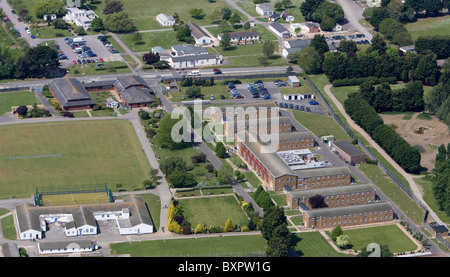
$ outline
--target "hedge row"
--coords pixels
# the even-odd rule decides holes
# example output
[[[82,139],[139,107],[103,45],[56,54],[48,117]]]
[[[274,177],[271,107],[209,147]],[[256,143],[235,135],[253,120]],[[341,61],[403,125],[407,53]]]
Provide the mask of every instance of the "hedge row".
[[[418,173],[420,170],[420,160],[421,158],[419,150],[410,145],[390,127],[384,124],[382,119],[370,105],[362,97],[360,93],[352,93],[344,103],[345,110],[353,120],[365,130],[406,172],[413,173]]]
[[[396,84],[396,78],[395,76],[387,77],[380,77],[382,78],[375,77],[371,76],[373,77],[353,78],[337,79],[332,82],[333,87],[348,86],[353,86],[360,85],[365,82],[372,81],[374,85],[384,83]]]

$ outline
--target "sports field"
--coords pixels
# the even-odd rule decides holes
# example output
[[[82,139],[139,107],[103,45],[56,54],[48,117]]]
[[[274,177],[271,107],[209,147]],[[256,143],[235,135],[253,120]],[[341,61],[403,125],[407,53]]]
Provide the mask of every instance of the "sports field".
[[[107,184],[109,188],[114,190],[117,184],[122,184],[122,189],[129,190],[142,187],[143,180],[147,179],[150,167],[132,126],[127,121],[117,120],[102,120],[98,121],[59,122],[32,124],[9,125],[0,127],[0,174],[0,198],[21,197],[28,197],[35,192],[36,187],[42,187],[55,186],[62,187],[95,184]]]
[[[73,205],[91,204],[104,203],[108,203],[109,199],[106,192],[98,193],[80,193],[64,194],[46,195],[42,195],[41,202],[43,206],[50,206]]]

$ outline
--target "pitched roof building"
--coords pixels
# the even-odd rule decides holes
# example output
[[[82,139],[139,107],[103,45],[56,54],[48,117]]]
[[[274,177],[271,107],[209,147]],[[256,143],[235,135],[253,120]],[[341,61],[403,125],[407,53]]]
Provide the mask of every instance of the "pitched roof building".
[[[49,85],[49,89],[52,94],[59,104],[62,109],[68,111],[90,109],[96,104],[91,97],[81,82],[74,78],[59,78],[53,80]]]
[[[188,22],[187,25],[189,28],[191,32],[191,34],[194,38],[195,39],[195,43],[199,45],[208,44],[212,42],[212,38],[199,26],[195,23],[191,22]]]

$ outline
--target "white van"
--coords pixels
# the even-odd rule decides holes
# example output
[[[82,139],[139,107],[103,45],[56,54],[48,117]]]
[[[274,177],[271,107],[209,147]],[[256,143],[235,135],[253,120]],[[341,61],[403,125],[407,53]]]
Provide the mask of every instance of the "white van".
[[[77,37],[73,39],[74,44],[75,43],[78,42],[85,42],[85,39],[81,37]]]
[[[200,76],[200,72],[197,70],[193,70],[195,71],[191,71],[189,74],[189,76]]]

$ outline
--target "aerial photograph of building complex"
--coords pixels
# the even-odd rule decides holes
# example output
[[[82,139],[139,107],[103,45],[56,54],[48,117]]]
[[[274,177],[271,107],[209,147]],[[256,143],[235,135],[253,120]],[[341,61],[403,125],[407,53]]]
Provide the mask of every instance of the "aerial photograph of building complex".
[[[0,0],[0,259],[6,257],[140,257],[177,258],[172,271],[212,274],[227,271],[276,272],[276,261],[290,262],[303,257],[330,258],[399,257],[450,257],[450,0],[191,0]],[[183,258],[236,258],[243,263],[216,266],[184,262]]]

